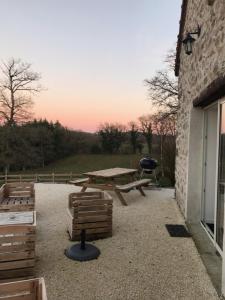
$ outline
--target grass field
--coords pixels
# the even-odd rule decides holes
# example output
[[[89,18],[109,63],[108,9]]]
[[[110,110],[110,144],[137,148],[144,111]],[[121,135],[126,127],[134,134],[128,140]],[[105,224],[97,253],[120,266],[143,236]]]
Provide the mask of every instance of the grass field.
[[[82,155],[74,155],[50,164],[44,168],[36,169],[32,171],[27,171],[27,173],[53,173],[51,172],[60,173],[66,173],[71,172],[80,174],[81,173],[115,167],[134,168],[138,168],[139,160],[144,155],[137,155],[139,154],[133,155],[106,155],[98,154],[100,155],[88,154]]]

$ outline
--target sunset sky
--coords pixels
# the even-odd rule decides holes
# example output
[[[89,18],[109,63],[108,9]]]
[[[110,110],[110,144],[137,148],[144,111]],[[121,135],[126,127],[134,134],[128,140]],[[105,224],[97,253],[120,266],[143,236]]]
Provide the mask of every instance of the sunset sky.
[[[143,80],[152,76],[156,70],[163,67],[162,63],[167,50],[175,46],[179,23],[181,0],[63,0],[0,0],[0,7],[1,12],[0,27],[1,44],[0,53],[1,60],[6,60],[11,57],[20,58],[24,61],[32,63],[32,69],[42,74],[41,84],[48,90],[42,92],[35,100],[34,113],[37,118],[46,118],[53,121],[58,120],[64,125],[74,129],[81,129],[85,131],[95,131],[100,123],[106,122],[119,122],[124,124],[152,111],[150,102],[147,98],[147,90],[144,85]]]

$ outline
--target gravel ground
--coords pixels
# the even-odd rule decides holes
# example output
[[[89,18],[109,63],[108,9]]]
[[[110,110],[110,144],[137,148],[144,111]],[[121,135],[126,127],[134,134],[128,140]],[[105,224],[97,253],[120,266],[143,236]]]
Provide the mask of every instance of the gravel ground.
[[[70,260],[64,256],[64,249],[73,244],[69,241],[66,231],[65,213],[68,200],[68,193],[80,190],[73,186],[61,184],[36,184],[37,214],[37,251],[36,276],[44,276],[49,300],[110,300],[127,300],[170,300],[174,299],[207,300],[219,299],[213,287],[191,238],[171,238],[168,234],[164,224],[183,224],[184,222],[173,198],[174,191],[169,189],[161,190],[146,190],[147,197],[143,197],[135,190],[125,196],[129,205],[123,208],[118,199],[114,196],[113,221],[113,237],[94,242],[102,252],[97,260],[81,263]]]

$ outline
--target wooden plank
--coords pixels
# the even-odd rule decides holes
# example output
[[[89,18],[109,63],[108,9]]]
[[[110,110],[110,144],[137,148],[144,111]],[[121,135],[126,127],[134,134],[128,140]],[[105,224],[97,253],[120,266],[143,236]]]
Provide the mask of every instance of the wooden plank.
[[[3,300],[36,300],[35,296],[33,295],[35,294],[25,294],[21,295],[18,295],[10,296],[6,298],[3,298]],[[2,299],[0,296],[0,300]]]
[[[39,281],[39,286],[40,284],[39,291],[39,296],[37,300],[47,300],[47,296],[45,284],[44,278],[40,278]]]
[[[16,269],[8,270],[4,270],[0,271],[0,279],[3,280],[11,278],[17,278],[21,277],[25,278],[29,276],[33,276],[34,272],[34,268],[33,267],[30,267],[26,268]]]
[[[139,180],[123,185],[118,185],[117,184],[116,189],[122,192],[124,191],[128,191],[132,189],[132,188],[141,187],[139,186],[144,186],[148,185],[151,181],[150,179],[141,179],[143,180]]]
[[[107,221],[111,219],[111,217],[109,216],[98,216],[94,217],[96,216],[88,217],[80,217],[80,216],[76,219],[77,221],[77,223],[95,222],[98,221]]]
[[[108,169],[91,172],[84,173],[83,175],[90,177],[108,178],[112,178],[121,176],[131,174],[133,174],[137,172],[137,169],[118,168],[117,168],[110,168],[112,169]]]
[[[102,228],[86,229],[86,234],[102,233],[109,232],[110,228],[111,227],[104,227]],[[73,230],[73,234],[77,235],[80,234],[81,230]]]
[[[33,285],[33,280],[25,280],[23,281],[18,281],[6,283],[0,283],[0,291],[2,294],[18,292],[30,291],[32,289]]]
[[[25,260],[21,260],[9,262],[1,262],[0,265],[0,270],[5,270],[20,269],[25,268],[34,267],[35,263],[35,259],[29,259]]]
[[[110,184],[105,184],[89,183],[84,183],[83,186],[82,190],[84,193],[87,188],[92,188],[99,189],[105,191],[112,191],[114,190],[114,186]]]
[[[96,211],[96,212],[100,211],[98,212],[103,211],[107,211],[108,206],[107,208],[107,206],[95,205],[91,206],[93,205],[89,206],[80,206],[76,208],[74,208],[74,214],[76,214],[80,212]]]
[[[33,211],[35,207],[34,208],[34,204],[32,205],[22,205],[18,204],[20,205],[0,205],[0,211],[3,212],[17,212],[22,211],[20,212],[25,211]]]
[[[100,228],[107,227],[107,228],[111,225],[112,221],[111,224],[109,220],[108,222],[100,222],[90,223],[78,224],[74,224],[73,228],[74,230],[79,229],[85,229]]]
[[[0,213],[0,225],[21,224],[33,224],[34,220],[34,213],[29,211],[24,211],[26,212],[8,212]],[[1,231],[1,226],[0,229]]]
[[[75,210],[73,214],[74,218],[78,218],[78,216],[82,217],[95,216],[108,215],[112,215],[112,208],[110,209],[111,208],[107,208],[101,211],[99,209],[98,211],[96,210],[81,211],[77,212]]]
[[[34,225],[28,225],[26,224],[22,225],[18,225],[14,224],[16,225],[1,225],[0,228],[0,235],[13,234],[11,233],[16,234],[22,233],[25,234],[30,234],[35,233],[35,229],[36,230]]]
[[[35,251],[18,251],[20,252],[15,252],[9,253],[11,252],[5,253],[0,253],[0,263],[6,261],[10,261],[21,260],[35,258]]]
[[[75,193],[71,193],[69,196],[73,198],[74,196],[77,199],[83,199],[85,197],[97,197],[98,199],[102,198],[106,196],[105,193],[100,191],[101,192],[83,192]]]
[[[16,244],[6,244],[3,246],[0,245],[0,253],[11,252],[24,251],[28,251],[35,250],[35,242],[24,242],[26,243]]]
[[[9,236],[0,236],[0,244],[8,243],[23,242],[31,242],[35,241],[36,237],[35,234],[30,234],[32,235],[25,235],[17,236],[13,235]]]
[[[100,206],[105,206],[109,204],[112,204],[113,202],[113,200],[112,199],[102,200],[104,199],[89,200],[85,200],[81,199],[83,200],[76,200],[76,202],[73,202],[73,205],[74,207],[79,206],[79,207],[86,206],[95,206],[93,205]]]
[[[81,184],[85,182],[88,182],[89,178],[82,178],[80,179],[69,181],[70,184],[75,184],[73,185]]]
[[[74,204],[75,205],[76,205],[80,202],[85,201],[100,200],[100,199],[104,200],[98,196],[89,196],[83,197],[85,196],[81,197],[76,197],[72,196],[71,199]]]
[[[43,278],[38,278],[40,279],[31,279],[20,281],[8,282],[4,283],[0,283],[0,299],[9,300],[47,300],[47,296],[46,291],[44,280]]]

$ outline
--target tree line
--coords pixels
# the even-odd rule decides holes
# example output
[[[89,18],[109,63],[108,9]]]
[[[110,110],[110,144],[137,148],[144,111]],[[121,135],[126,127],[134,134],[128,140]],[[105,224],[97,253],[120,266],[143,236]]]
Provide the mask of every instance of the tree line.
[[[95,135],[83,132],[70,130],[63,126],[58,122],[53,123],[46,120],[33,120],[25,124],[12,126],[4,125],[0,126],[0,168],[2,172],[5,172],[31,169],[40,167],[44,167],[48,164],[55,161],[74,154],[83,153],[91,153],[91,144],[95,142]]]

